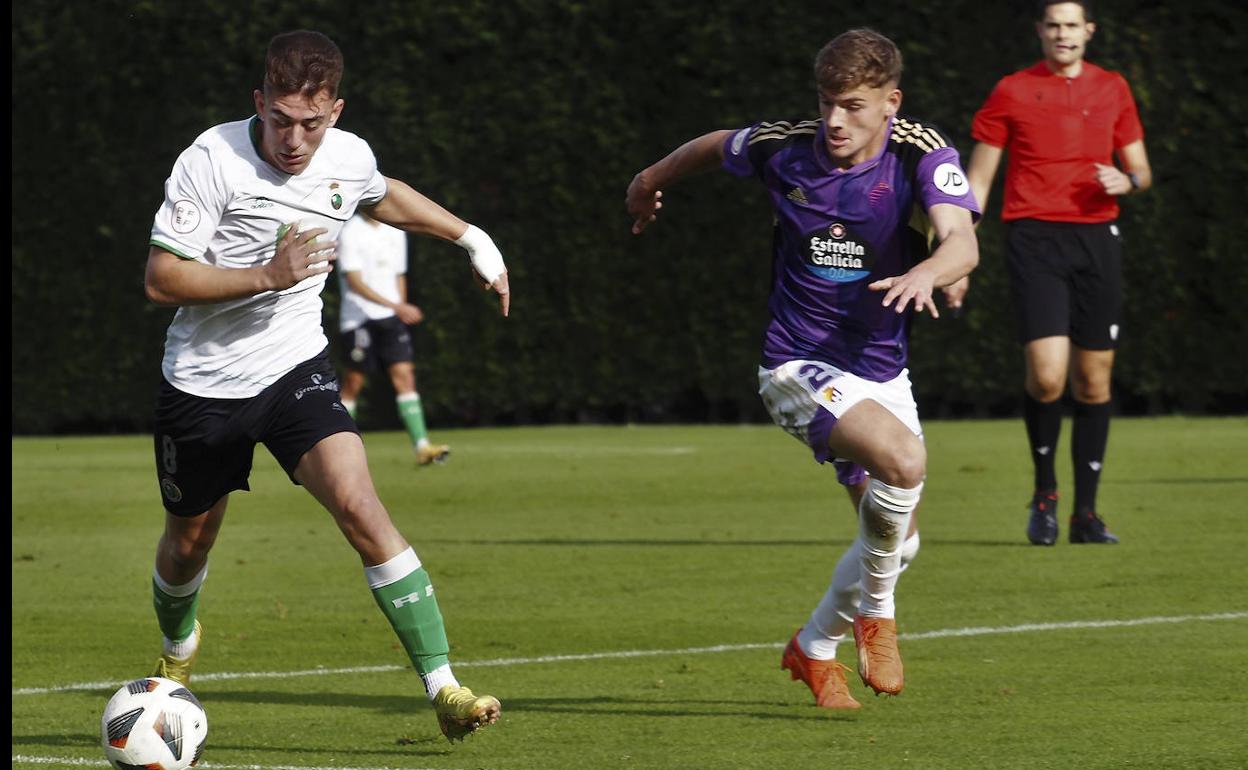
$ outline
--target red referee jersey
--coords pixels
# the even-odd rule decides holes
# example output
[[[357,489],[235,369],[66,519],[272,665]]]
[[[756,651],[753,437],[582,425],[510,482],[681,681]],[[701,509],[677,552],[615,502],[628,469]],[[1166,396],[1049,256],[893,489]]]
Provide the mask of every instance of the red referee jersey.
[[[974,140],[1005,149],[1008,154],[1002,215],[1004,222],[1024,218],[1061,222],[1096,223],[1114,220],[1120,211],[1115,197],[1104,193],[1096,178],[1095,163],[1113,165],[1112,152],[1143,138],[1143,131],[1129,86],[1122,76],[1085,61],[1079,76],[1071,79],[1051,72],[1044,62],[1002,78],[973,119],[972,134]]]

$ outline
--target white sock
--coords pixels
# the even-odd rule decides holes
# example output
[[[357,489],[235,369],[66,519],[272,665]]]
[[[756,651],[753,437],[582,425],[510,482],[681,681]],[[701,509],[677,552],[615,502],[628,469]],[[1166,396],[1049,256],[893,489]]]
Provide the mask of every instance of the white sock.
[[[798,642],[804,653],[812,659],[827,660],[835,658],[837,646],[851,629],[854,615],[859,601],[861,586],[860,578],[861,540],[856,538],[837,563],[829,588],[798,635]]]
[[[907,538],[903,544],[901,552],[901,571],[904,572],[917,555],[920,547],[920,539],[919,532],[917,530]]]
[[[835,568],[831,583],[825,594],[797,636],[799,646],[807,657],[818,660],[830,660],[835,658],[838,644],[852,632],[853,619],[858,610],[861,598],[861,561],[862,545],[860,539],[856,539],[842,555]],[[900,570],[904,572],[916,556],[920,546],[919,532],[915,531],[902,544]]]
[[[918,504],[923,484],[908,489],[890,486],[873,477],[869,481],[859,509],[860,539],[862,543],[861,564],[862,595],[857,614],[868,617],[895,618],[894,590],[902,567],[901,555],[912,513]]]
[[[838,561],[830,586],[825,594],[798,635],[798,643],[804,653],[812,659],[825,660],[835,659],[838,644],[852,632],[852,622],[861,601],[861,539],[856,539]],[[915,531],[904,543],[901,550],[901,571],[905,570],[916,556],[920,546],[919,532]]]
[[[438,692],[444,687],[448,685],[458,687],[459,683],[453,673],[449,663],[441,666],[425,675],[422,675],[428,698],[432,702],[435,698]]]
[[[197,634],[192,633],[188,638],[180,642],[174,642],[168,638],[162,636],[163,640],[163,650],[164,654],[169,655],[180,660],[185,660],[194,654],[198,647],[200,639]]]

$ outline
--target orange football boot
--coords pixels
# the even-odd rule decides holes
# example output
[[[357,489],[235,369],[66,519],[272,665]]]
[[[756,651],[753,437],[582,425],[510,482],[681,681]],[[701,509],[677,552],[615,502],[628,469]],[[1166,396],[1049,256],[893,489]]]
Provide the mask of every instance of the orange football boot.
[[[853,627],[858,656],[858,671],[864,683],[878,694],[898,695],[904,687],[903,666],[897,646],[896,621],[892,619],[856,616]]]
[[[782,659],[782,670],[790,670],[791,680],[802,680],[815,695],[816,705],[823,708],[846,710],[859,709],[862,705],[850,695],[845,674],[847,667],[835,660],[819,660],[810,658],[800,649],[796,632],[785,649]]]

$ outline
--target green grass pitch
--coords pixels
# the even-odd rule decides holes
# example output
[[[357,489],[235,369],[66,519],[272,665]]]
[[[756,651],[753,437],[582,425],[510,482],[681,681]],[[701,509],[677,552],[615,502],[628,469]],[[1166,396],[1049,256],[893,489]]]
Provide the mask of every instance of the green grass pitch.
[[[251,492],[233,496],[199,607],[206,634],[194,687],[211,719],[203,768],[482,768],[493,770],[588,768],[1230,768],[1248,763],[1248,418],[1115,420],[1101,493],[1102,510],[1122,545],[1030,547],[1023,537],[1030,475],[1021,422],[928,422],[929,474],[921,514],[923,547],[897,592],[908,687],[897,699],[871,698],[854,676],[850,687],[865,706],[853,715],[818,710],[806,689],[779,669],[780,647],[808,615],[856,526],[844,494],[799,444],[772,427],[581,427],[435,431],[455,451],[448,465],[417,471],[401,434],[373,433],[365,437],[379,492],[435,580],[461,682],[502,698],[503,721],[453,747],[441,737],[414,674],[367,590],[359,563],[326,514],[258,448]],[[150,437],[13,439],[12,748],[14,768],[104,766],[98,740],[100,711],[116,685],[149,671],[160,645],[148,585],[161,518]],[[1061,449],[1062,536],[1071,497],[1067,424]]]

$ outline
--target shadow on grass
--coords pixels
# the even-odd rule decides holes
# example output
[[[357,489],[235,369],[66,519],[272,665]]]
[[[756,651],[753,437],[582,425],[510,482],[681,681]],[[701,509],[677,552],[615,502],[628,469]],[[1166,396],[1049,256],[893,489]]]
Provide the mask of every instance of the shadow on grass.
[[[1002,540],[980,539],[957,539],[930,537],[923,535],[923,541],[924,545],[959,546],[986,547],[1008,547],[1037,548],[1020,536],[1018,539]]]
[[[323,746],[291,745],[278,745],[266,740],[263,745],[249,744],[223,744],[210,739],[205,752],[206,760],[212,762],[211,754],[212,750],[245,752],[249,756],[274,754],[279,758],[286,755],[307,755],[315,757],[347,753],[354,757],[375,757],[387,761],[400,757],[445,757],[453,753],[453,747],[437,730],[436,724],[431,720],[429,725],[432,735],[418,738],[399,736],[392,741],[393,746],[385,749],[362,747],[356,744],[345,745],[341,743]]]
[[[14,746],[38,746],[88,748],[100,748],[100,738],[99,734],[46,734],[24,735],[13,734],[11,739]]]
[[[200,695],[207,708],[216,703],[228,702],[305,707],[326,706],[336,708],[352,708],[372,710],[387,714],[420,716],[428,713],[428,719],[434,719],[424,697],[414,692],[408,695],[382,695],[361,693],[253,691],[217,691]]]
[[[654,700],[596,696],[583,698],[560,697],[504,699],[504,714],[522,712],[547,713],[592,714],[601,716],[703,717],[739,716],[778,720],[844,718],[848,715],[820,710],[805,714],[793,714],[795,703],[753,702],[725,700]],[[312,707],[355,708],[418,718],[425,714],[427,707],[413,695],[376,695],[360,693],[294,693],[254,691],[215,692],[203,697],[206,707],[223,702]],[[426,717],[432,721],[432,711]]]
[[[767,720],[828,720],[854,721],[854,713],[801,707],[806,713],[794,714],[793,710],[800,706],[787,702],[754,702],[712,699],[651,700],[601,696],[583,698],[554,697],[550,698],[514,698],[505,702],[504,709],[516,712],[584,714],[629,716],[678,717],[694,718],[707,717],[742,716]]]
[[[807,547],[848,546],[851,541],[842,539],[836,540],[739,540],[727,541],[721,540],[675,539],[669,540],[657,539],[593,539],[547,538],[496,540],[484,539],[438,539],[430,538],[421,540],[427,543],[488,546],[565,546],[580,547],[591,546],[614,547],[618,546],[665,547],[698,547],[715,546],[738,547]]]

